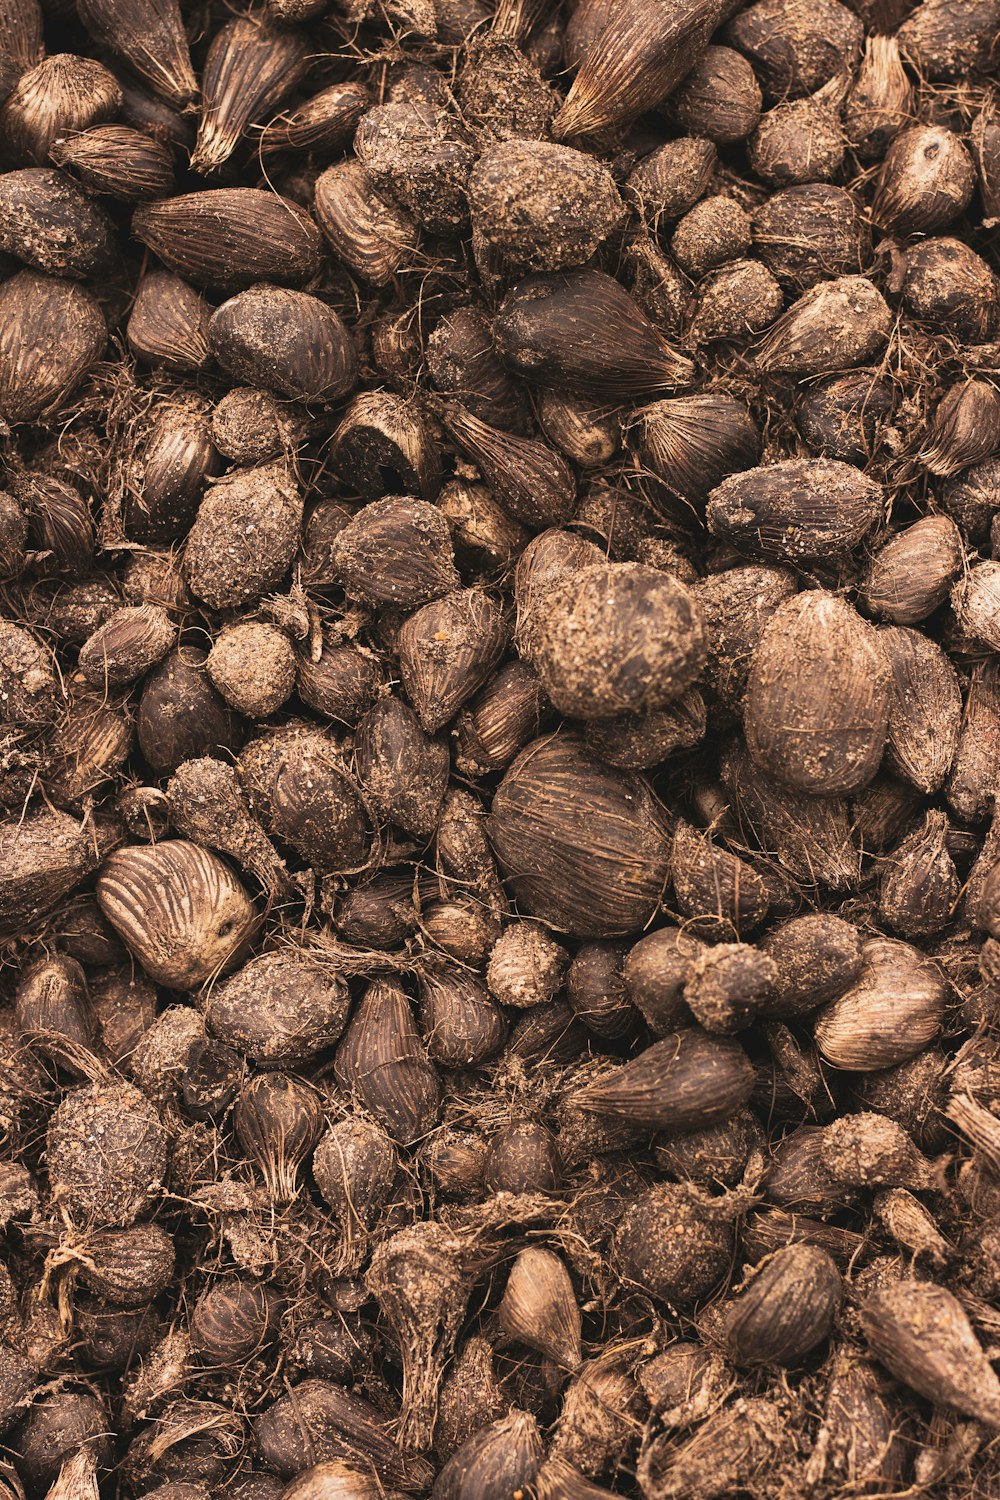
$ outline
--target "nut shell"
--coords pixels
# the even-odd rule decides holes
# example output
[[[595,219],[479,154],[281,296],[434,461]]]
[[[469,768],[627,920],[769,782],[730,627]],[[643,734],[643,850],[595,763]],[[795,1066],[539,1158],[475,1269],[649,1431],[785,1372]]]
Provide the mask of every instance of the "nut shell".
[[[877,635],[849,605],[832,594],[819,590],[800,594],[778,607],[765,629],[753,654],[745,706],[745,729],[751,756],[761,767],[801,792],[827,796],[858,790],[873,778],[881,760],[887,736],[891,698],[888,664]]]
[[[170,840],[154,846],[120,849],[105,862],[97,882],[97,899],[105,916],[153,979],[175,989],[192,988],[215,975],[229,963],[256,926],[256,913],[239,881],[219,858],[199,846],[180,840]]]
[[[656,908],[669,871],[669,842],[661,810],[642,784],[599,764],[574,737],[562,735],[534,741],[518,756],[495,793],[489,823],[489,838],[515,895],[527,912],[579,937],[613,936],[639,930]]]
[[[844,1288],[839,1271],[827,1251],[803,1243],[777,1251],[735,1300],[723,1318],[723,1338],[726,1350],[737,1364],[795,1366],[830,1333]]]

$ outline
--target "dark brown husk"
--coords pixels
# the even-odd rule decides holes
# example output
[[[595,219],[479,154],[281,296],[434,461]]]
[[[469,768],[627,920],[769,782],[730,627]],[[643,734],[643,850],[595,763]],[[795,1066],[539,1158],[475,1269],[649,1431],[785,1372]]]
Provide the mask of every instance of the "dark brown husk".
[[[272,280],[281,284],[300,285],[313,275],[320,261],[320,236],[308,214],[291,200],[250,188],[218,188],[167,199],[137,210],[133,218],[133,232],[172,270],[198,284],[220,291],[238,290],[260,280]]]
[[[643,785],[600,765],[571,736],[556,736],[533,742],[518,756],[495,794],[489,824],[490,839],[515,894],[528,912],[580,937],[612,936],[638,930],[653,912],[665,885],[669,867],[669,846],[662,811]]]
[[[159,96],[177,108],[182,108],[192,102],[196,89],[180,8],[173,0],[142,0],[138,4],[121,0],[83,0],[80,10],[81,19],[94,39],[127,60],[129,66],[145,80]]]
[[[530,279],[514,289],[502,305],[492,327],[500,355],[514,372],[539,383],[607,395],[620,392],[642,394],[687,384],[694,372],[689,360],[674,352],[634,302],[613,279],[599,272],[583,270]]]
[[[634,118],[657,105],[674,90],[698,59],[726,8],[716,0],[689,0],[664,15],[652,12],[639,0],[634,0],[609,12],[607,23],[589,48],[566,101],[552,125],[557,139],[601,133],[612,127],[629,124]]]

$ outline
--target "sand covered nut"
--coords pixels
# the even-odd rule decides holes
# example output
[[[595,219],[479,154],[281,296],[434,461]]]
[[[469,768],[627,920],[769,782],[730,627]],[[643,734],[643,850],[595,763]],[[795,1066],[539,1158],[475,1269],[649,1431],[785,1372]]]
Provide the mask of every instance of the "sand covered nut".
[[[779,605],[796,591],[795,579],[787,569],[770,566],[749,565],[730,568],[702,580],[694,591],[705,621],[708,640],[708,654],[704,679],[727,706],[735,709],[741,705],[746,686],[752,652],[767,621]]]
[[[856,790],[872,780],[881,760],[887,736],[890,705],[890,676],[886,657],[875,632],[846,602],[825,590],[803,592],[779,606],[765,628],[753,655],[745,705],[745,731],[751,756],[764,770],[802,792],[826,796]]]
[[[986,643],[995,649],[1000,636],[1000,563],[993,561],[975,563],[952,590],[952,604],[963,632]]]
[[[689,922],[695,936],[725,939],[749,930],[764,920],[770,906],[771,892],[764,878],[747,861],[723,846],[711,833],[697,829],[678,817],[675,830],[672,853],[672,872],[677,906]]]
[[[862,966],[862,942],[858,928],[843,919],[829,913],[813,913],[787,921],[770,930],[761,940],[760,947],[774,963],[776,974],[772,993],[763,1008],[767,1015],[789,1017],[805,1013],[841,995],[859,977]]]
[[[706,190],[718,163],[718,156],[712,141],[692,136],[669,142],[643,157],[626,181],[626,196],[652,229],[658,229],[661,220],[679,219],[694,206]]]
[[[50,723],[58,716],[62,694],[55,674],[54,659],[49,651],[27,630],[7,620],[0,620],[0,723],[17,728],[39,727]]]
[[[315,730],[292,725],[261,736],[246,747],[240,759],[239,772],[255,810],[271,834],[290,843],[315,870],[323,873],[357,871],[368,862],[373,835],[370,816],[360,789],[348,772],[335,741]]]
[[[174,643],[176,632],[174,624],[164,609],[152,604],[124,608],[116,611],[97,631],[90,635],[80,650],[79,664],[88,682],[95,687],[120,687],[139,678],[164,657]]]
[[[742,1030],[758,1012],[765,1008],[774,991],[777,974],[776,966],[768,956],[749,944],[723,943],[707,949],[694,960],[684,985],[684,1000],[696,1019],[708,1032],[729,1034]]]
[[[843,1281],[830,1254],[810,1244],[795,1244],[775,1252],[730,1305],[723,1317],[722,1338],[726,1352],[738,1365],[797,1365],[812,1349],[830,1334],[843,1294]]]
[[[897,135],[885,155],[872,208],[873,221],[883,230],[901,236],[916,233],[933,233],[949,226],[970,204],[975,186],[975,169],[968,151],[957,135],[940,125],[918,125]]]
[[[291,404],[279,400],[271,391],[250,387],[237,386],[226,393],[214,408],[211,420],[212,443],[219,453],[239,466],[250,466],[264,462],[294,448],[304,438],[307,423]]]
[[[28,538],[28,517],[16,498],[5,491],[0,491],[0,578],[6,579],[15,578],[22,572],[26,560],[25,551]]]
[[[904,1280],[872,1294],[862,1306],[860,1314],[862,1328],[872,1351],[897,1379],[935,1403],[943,1403],[996,1429],[1000,1424],[1000,1383],[976,1338],[966,1314],[958,1300],[944,1288],[931,1282]]]
[[[455,565],[450,528],[438,507],[426,501],[407,497],[393,497],[375,501],[357,512],[338,534],[331,549],[335,575],[350,596],[374,605],[389,604],[405,609],[412,609],[457,588],[461,581]]]
[[[288,398],[335,401],[353,388],[357,379],[357,357],[351,336],[338,314],[317,297],[280,287],[257,285],[223,303],[210,318],[207,333],[209,347],[218,362],[234,380],[272,390]]]
[[[470,145],[460,135],[451,116],[422,101],[396,100],[370,108],[360,121],[354,139],[355,152],[377,191],[395,199],[431,233],[452,234],[468,217],[466,191],[475,155]]]
[[[178,555],[174,551],[150,548],[133,554],[123,570],[121,592],[127,603],[156,603],[174,613],[186,611],[193,606],[193,598],[184,579]]]
[[[621,1275],[653,1297],[674,1305],[690,1304],[713,1289],[728,1270],[734,1247],[733,1215],[724,1199],[713,1198],[691,1184],[660,1183],[640,1194],[624,1214],[615,1237],[614,1253]]]
[[[844,157],[845,145],[839,110],[843,87],[841,80],[835,78],[815,95],[779,104],[764,113],[748,144],[747,153],[752,168],[763,181],[775,187],[829,181],[839,174]]]
[[[905,305],[912,315],[934,326],[947,329],[956,337],[976,342],[988,338],[997,321],[999,298],[997,280],[991,268],[972,248],[956,238],[944,237],[924,240],[907,249],[903,292]]]
[[[490,992],[499,1002],[519,1008],[525,1008],[551,1001],[561,988],[568,955],[540,923],[521,921],[509,924],[495,943],[489,958],[486,977]]]
[[[0,249],[49,274],[80,279],[109,275],[114,265],[117,252],[111,222],[72,178],[56,170],[33,167],[4,173],[0,178]]]
[[[822,86],[839,71],[851,67],[860,51],[864,31],[858,15],[837,0],[821,0],[805,6],[797,0],[760,0],[738,13],[726,29],[727,40],[751,60],[772,100],[810,93]]]
[[[472,171],[468,190],[474,230],[516,272],[553,270],[584,264],[624,219],[625,211],[610,171],[594,158],[571,148],[542,141],[515,138],[501,142],[484,153]]]
[[[204,1014],[209,1031],[260,1065],[271,1066],[304,1061],[335,1042],[343,1030],[348,1014],[349,998],[345,981],[306,954],[289,950],[262,955],[213,988]]]
[[[691,136],[706,138],[718,145],[732,144],[746,139],[758,123],[762,105],[761,91],[751,64],[739,51],[723,46],[709,46],[671,98],[669,106],[670,112]]]
[[[677,1340],[671,1342],[662,1352],[642,1364],[637,1372],[639,1384],[654,1413],[670,1428],[682,1426],[716,1408],[732,1393],[733,1375],[720,1354],[696,1343]]]
[[[775,193],[753,212],[753,242],[756,253],[784,287],[799,294],[827,278],[862,275],[870,261],[872,248],[871,228],[854,197],[842,188],[813,182],[790,187]]]
[[[867,469],[872,460],[881,457],[891,435],[889,424],[896,410],[896,393],[893,384],[872,370],[858,370],[818,382],[803,394],[796,418],[800,433],[808,448],[816,455],[842,461]]]
[[[654,1155],[658,1165],[673,1178],[690,1181],[707,1189],[736,1186],[744,1176],[753,1155],[763,1148],[765,1136],[752,1109],[744,1108],[721,1124],[686,1133],[661,1137],[654,1145]]]
[[[121,848],[106,860],[97,883],[97,898],[104,914],[153,979],[172,988],[187,989],[202,983],[224,968],[253,930],[257,917],[244,889],[225,863],[203,848],[182,840],[169,840],[154,846]]]
[[[703,199],[685,214],[676,227],[670,242],[671,253],[679,265],[693,277],[700,277],[713,267],[747,254],[751,244],[751,220],[746,211],[733,199],[720,195]]]
[[[713,1412],[692,1434],[678,1441],[672,1430],[662,1434],[642,1448],[638,1466],[643,1492],[661,1500],[714,1500],[719,1491],[735,1493],[765,1484],[787,1439],[784,1417],[777,1403],[764,1398],[740,1398]]]
[[[831,558],[853,550],[882,514],[883,499],[881,486],[850,465],[829,459],[789,459],[729,476],[710,494],[706,514],[709,530],[744,551],[790,560]]]
[[[853,1188],[890,1187],[905,1187],[915,1191],[931,1191],[939,1181],[938,1170],[918,1150],[903,1127],[896,1121],[881,1114],[864,1112],[855,1114],[844,1114],[821,1129],[818,1135],[819,1158],[825,1172],[840,1186]]]
[[[837,370],[872,359],[887,343],[893,320],[889,307],[872,282],[863,277],[849,276],[821,283],[809,289],[769,331],[757,354],[757,362],[765,372],[799,377]]]
[[[549,698],[560,711],[576,717],[601,718],[658,707],[680,696],[697,679],[705,657],[705,640],[698,607],[685,587],[668,574],[638,564],[622,563],[585,568],[553,588],[534,618],[530,659]]]
[[[497,920],[489,911],[477,902],[460,899],[453,901],[444,901],[425,907],[421,915],[420,927],[423,937],[432,949],[438,949],[460,962],[481,966],[497,934]]]
[[[690,335],[696,343],[729,340],[745,343],[756,333],[767,327],[780,313],[784,301],[781,289],[771,272],[756,259],[745,258],[734,261],[709,274],[699,285],[694,313],[690,323]]]
[[[49,1124],[46,1148],[47,1167],[53,1195],[78,1222],[112,1226],[127,1226],[153,1205],[161,1191],[166,1167],[167,1137],[154,1107],[140,1091],[128,1083],[93,1084],[71,1091],[56,1109]]]
[[[533,1121],[515,1121],[495,1132],[489,1141],[484,1163],[484,1182],[492,1192],[545,1193],[558,1191],[562,1183],[563,1174],[557,1140],[550,1129],[542,1123]]]
[[[0,935],[6,937],[17,933],[43,915],[97,867],[101,857],[100,845],[94,839],[92,829],[68,814],[43,807],[33,807],[18,816],[0,821]]]
[[[923,0],[898,29],[897,37],[903,55],[918,71],[920,76],[936,82],[956,79],[968,73],[989,69],[993,64],[997,24],[1000,17],[995,0],[959,0],[958,4],[945,0]]]
[[[519,754],[495,793],[487,830],[498,860],[524,911],[579,937],[612,937],[640,929],[656,908],[669,871],[670,843],[661,811],[642,783],[601,765],[572,736],[560,735],[535,741]]]
[[[263,621],[244,621],[223,629],[213,645],[204,666],[212,683],[231,707],[251,718],[265,718],[276,712],[291,694],[296,682],[297,661],[293,647],[283,631]]]
[[[287,466],[282,461],[254,469],[235,471],[212,486],[203,500],[187,538],[184,563],[185,577],[193,593],[214,609],[228,609],[254,602],[281,582],[296,552],[303,513],[303,498]]]

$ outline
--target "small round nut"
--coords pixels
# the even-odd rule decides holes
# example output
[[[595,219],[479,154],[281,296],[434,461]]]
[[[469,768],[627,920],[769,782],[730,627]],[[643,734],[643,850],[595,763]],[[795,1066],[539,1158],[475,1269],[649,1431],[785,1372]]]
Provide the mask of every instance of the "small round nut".
[[[206,669],[214,686],[231,707],[251,718],[265,718],[276,711],[289,697],[295,685],[297,662],[291,643],[280,629],[264,622],[245,621],[224,629],[213,646],[206,663]]]

